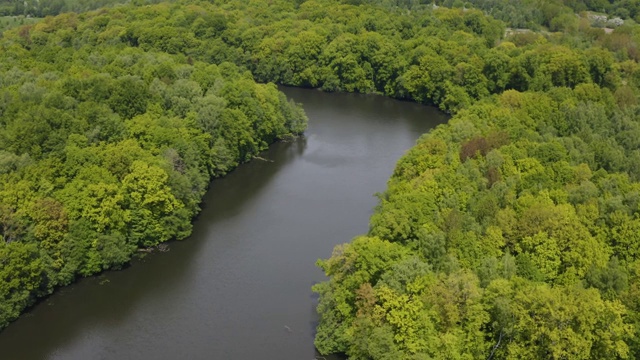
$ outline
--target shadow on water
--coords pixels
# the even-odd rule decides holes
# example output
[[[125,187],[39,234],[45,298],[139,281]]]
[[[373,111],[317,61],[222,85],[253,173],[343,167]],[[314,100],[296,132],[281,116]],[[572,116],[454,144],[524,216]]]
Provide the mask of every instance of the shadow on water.
[[[45,359],[72,340],[82,337],[84,332],[97,326],[117,328],[145,299],[165,296],[173,291],[190,273],[194,264],[191,260],[196,255],[217,222],[241,213],[244,207],[259,195],[278,172],[295,158],[303,155],[307,140],[302,136],[292,140],[274,144],[260,156],[266,160],[256,160],[240,166],[223,178],[214,180],[203,200],[202,211],[195,224],[192,236],[184,241],[170,242],[170,251],[163,253],[154,253],[133,261],[126,271],[109,271],[98,276],[79,280],[74,284],[60,289],[46,300],[42,301],[0,333],[0,359]],[[37,347],[25,341],[37,339]]]
[[[201,206],[202,210],[198,217],[198,222],[214,223],[223,219],[235,216],[241,213],[246,203],[255,199],[256,195],[266,187],[277,172],[294,159],[303,155],[307,145],[307,139],[303,136],[299,136],[291,140],[283,141],[274,144],[257,158],[248,163],[242,165],[222,178],[213,180],[210,189],[205,195]],[[198,233],[208,230],[200,226],[194,226],[194,238]]]

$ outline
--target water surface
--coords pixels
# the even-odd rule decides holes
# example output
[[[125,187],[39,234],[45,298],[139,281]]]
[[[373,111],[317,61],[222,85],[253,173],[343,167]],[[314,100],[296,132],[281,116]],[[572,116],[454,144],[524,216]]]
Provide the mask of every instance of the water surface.
[[[203,211],[195,223],[193,235],[188,240],[170,243],[170,251],[150,255],[126,269],[83,280],[59,291],[35,307],[0,334],[0,359],[78,359],[274,359],[311,360],[316,356],[313,339],[317,316],[315,312],[316,299],[310,289],[313,284],[324,279],[322,272],[314,266],[316,259],[330,256],[333,247],[367,231],[369,216],[377,201],[373,194],[383,190],[398,158],[414,144],[418,136],[447,118],[433,108],[376,96],[324,93],[314,90],[282,88],[288,96],[303,104],[309,118],[309,127],[304,138],[274,145],[261,156],[269,161],[256,160],[213,182],[204,200]]]

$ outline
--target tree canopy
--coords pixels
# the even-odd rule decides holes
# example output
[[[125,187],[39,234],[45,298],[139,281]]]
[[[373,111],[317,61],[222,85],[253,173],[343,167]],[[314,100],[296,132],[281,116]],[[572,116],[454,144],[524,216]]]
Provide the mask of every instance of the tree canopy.
[[[125,265],[139,247],[150,247],[171,239],[183,239],[191,233],[191,220],[199,210],[199,204],[211,178],[225,174],[240,163],[250,159],[276,140],[302,132],[306,126],[306,118],[301,108],[288,100],[273,84],[257,84],[246,70],[228,62],[213,64],[195,60],[183,54],[174,54],[155,48],[143,49],[94,31],[105,28],[110,16],[99,12],[89,15],[66,14],[6,33],[0,44],[0,249],[0,327],[4,327],[37,298],[49,294],[57,286],[68,284],[78,277]]]
[[[193,215],[210,178],[224,174],[277,139],[304,131],[306,119],[300,107],[287,101],[272,83],[337,91],[375,93],[436,106],[454,115],[449,122],[424,135],[399,162],[371,219],[369,232],[335,249],[332,257],[318,263],[330,279],[313,287],[320,296],[316,347],[323,353],[343,352],[353,359],[411,359],[540,358],[565,359],[637,358],[640,354],[640,261],[640,119],[637,96],[640,84],[639,26],[629,23],[607,32],[574,15],[553,6],[539,1],[533,19],[554,32],[506,32],[506,24],[479,10],[451,3],[452,9],[405,1],[275,0],[271,2],[231,0],[211,2],[184,1],[146,6],[127,5],[80,14],[63,14],[5,32],[0,42],[0,250],[0,327],[16,317],[24,307],[74,278],[125,265],[137,248],[188,236]]]

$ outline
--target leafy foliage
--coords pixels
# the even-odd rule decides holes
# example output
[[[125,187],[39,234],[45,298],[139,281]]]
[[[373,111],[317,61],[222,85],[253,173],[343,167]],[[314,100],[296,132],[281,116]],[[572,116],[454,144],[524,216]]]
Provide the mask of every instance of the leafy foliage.
[[[640,356],[639,278],[640,174],[638,91],[640,75],[637,27],[625,24],[609,34],[566,14],[564,7],[545,1],[522,22],[537,22],[561,33],[516,32],[504,40],[505,24],[464,5],[452,9],[423,6],[417,2],[308,0],[195,2],[121,7],[82,14],[65,14],[7,32],[0,43],[0,209],[0,256],[2,267],[0,326],[5,324],[36,298],[77,277],[124,265],[137,247],[186,236],[209,177],[222,175],[275,140],[304,130],[305,115],[271,85],[257,85],[254,80],[335,91],[372,92],[438,106],[455,117],[425,136],[400,160],[371,220],[369,233],[335,249],[333,257],[318,263],[331,279],[314,287],[320,296],[316,346],[322,353],[345,352],[353,359],[548,358],[635,358]]]
[[[211,178],[223,175],[242,162],[247,161],[278,139],[303,132],[307,119],[299,106],[288,101],[273,84],[256,84],[246,71],[230,63],[210,64],[152,49],[143,50],[91,32],[103,28],[109,18],[100,12],[90,16],[67,14],[7,33],[1,43],[0,99],[0,265],[0,327],[4,327],[37,298],[49,294],[57,286],[68,284],[78,277],[125,265],[139,247],[150,247],[171,239],[183,239],[191,233],[191,219],[198,213],[200,200]]]
[[[528,44],[473,42],[483,35],[475,31],[464,40],[471,53],[483,61],[479,75],[465,77],[473,71],[474,61],[455,62],[465,56],[462,48],[442,44],[463,38],[455,31],[435,41],[439,33],[428,29],[435,35],[420,42],[420,55],[397,74],[395,91],[387,94],[436,104],[456,114],[448,123],[423,136],[400,161],[370,221],[370,233],[336,249],[331,259],[318,262],[331,280],[313,287],[320,295],[319,311],[321,318],[315,344],[322,353],[341,352],[354,359],[544,358],[561,359],[637,358],[640,353],[635,337],[638,332],[636,278],[638,264],[636,219],[640,216],[637,198],[640,190],[636,143],[631,140],[638,123],[635,83],[627,75],[637,70],[637,62],[621,54],[630,48],[599,47],[607,38],[587,38],[588,32],[576,36],[592,46],[584,49],[565,42],[573,36],[541,37]],[[454,22],[465,14],[438,9],[424,11]],[[389,249],[383,264],[378,249],[382,244]]]

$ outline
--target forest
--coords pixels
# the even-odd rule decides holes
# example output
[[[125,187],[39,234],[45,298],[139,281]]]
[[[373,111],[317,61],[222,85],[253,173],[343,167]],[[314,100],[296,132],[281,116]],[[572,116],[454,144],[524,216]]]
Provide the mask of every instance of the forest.
[[[140,6],[134,3],[79,14],[65,13],[5,31],[0,41],[0,327],[4,327],[37,299],[80,277],[124,266],[139,249],[187,237],[208,182],[248,160],[275,141],[303,133],[307,121],[303,110],[277,90],[273,83],[324,90],[371,93],[437,106],[453,118],[424,136],[399,162],[370,220],[369,232],[335,249],[331,258],[317,261],[329,279],[313,287],[319,295],[316,347],[322,354],[345,353],[352,359],[627,359],[640,357],[640,76],[640,26],[635,24],[631,0],[602,4],[579,2],[523,2],[540,10],[520,25],[505,23],[505,14],[493,18],[486,8],[509,15],[510,2],[424,3],[418,1],[238,0],[203,2],[185,0]],[[627,20],[609,31],[593,24],[585,10],[601,11]],[[528,31],[508,32],[509,26],[528,27]]]
[[[228,62],[213,64],[195,60],[189,56],[133,46],[115,37],[106,13],[96,13],[84,19],[75,14],[67,14],[6,33],[0,44],[0,261],[0,327],[4,327],[39,297],[49,294],[57,287],[71,283],[73,279],[124,266],[139,248],[148,248],[171,239],[183,239],[190,234],[192,218],[198,213],[200,200],[212,177],[221,176],[277,140],[297,135],[306,128],[306,116],[298,105],[290,102],[273,84],[257,84],[246,70]],[[101,29],[112,33],[99,35]]]

